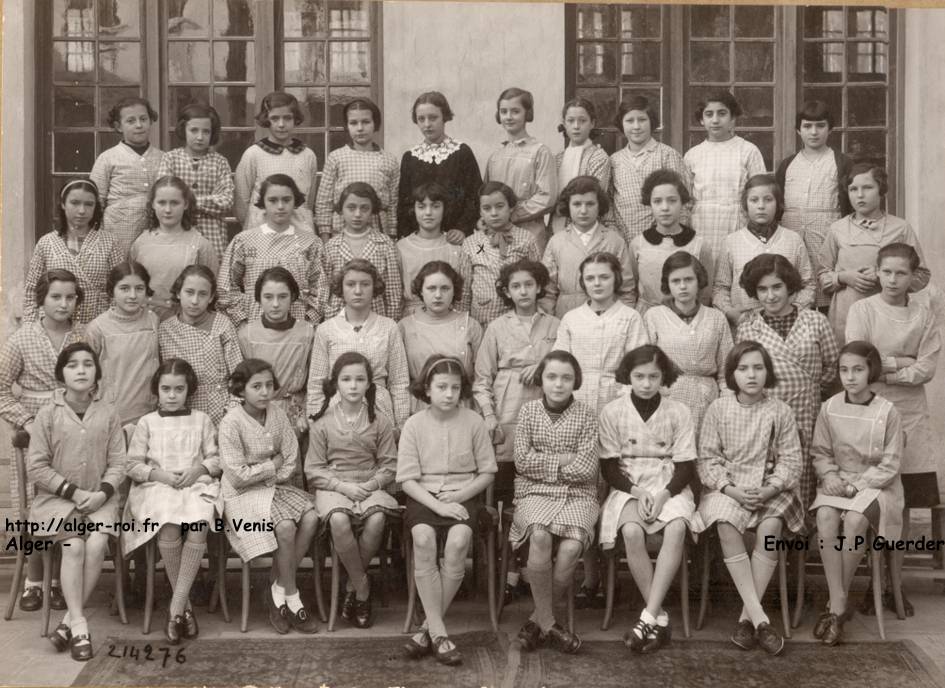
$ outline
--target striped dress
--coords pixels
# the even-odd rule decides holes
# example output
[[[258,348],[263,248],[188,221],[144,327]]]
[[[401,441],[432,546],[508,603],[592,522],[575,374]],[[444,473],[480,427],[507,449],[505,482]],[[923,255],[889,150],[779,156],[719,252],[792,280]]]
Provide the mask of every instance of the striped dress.
[[[315,201],[318,167],[315,153],[309,148],[302,145],[291,145],[297,152],[293,152],[287,147],[282,147],[277,155],[267,151],[257,142],[244,152],[234,174],[235,193],[234,200],[234,209],[245,213],[244,230],[255,228],[265,222],[264,210],[256,206],[262,181],[274,174],[285,174],[291,177],[305,197],[305,203],[293,211],[292,224],[297,227],[314,233],[315,228],[312,210]]]
[[[342,232],[343,224],[341,216],[334,212],[334,207],[345,187],[354,182],[363,182],[369,184],[377,194],[384,210],[372,219],[372,227],[396,240],[397,236],[397,196],[400,180],[400,166],[395,156],[375,145],[372,151],[356,151],[350,143],[333,151],[327,156],[315,200],[315,223],[319,233],[330,232],[334,235]]]

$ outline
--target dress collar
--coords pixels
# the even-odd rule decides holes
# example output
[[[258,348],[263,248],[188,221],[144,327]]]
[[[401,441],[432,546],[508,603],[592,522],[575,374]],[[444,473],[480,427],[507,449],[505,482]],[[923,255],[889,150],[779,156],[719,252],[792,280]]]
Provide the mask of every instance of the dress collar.
[[[291,330],[296,322],[294,318],[291,314],[282,322],[276,322],[269,320],[263,313],[261,316],[261,321],[264,328],[277,331],[284,331]]]
[[[671,238],[675,247],[680,247],[688,245],[695,236],[695,230],[686,225],[681,224],[681,231],[674,235],[661,234],[654,223],[651,227],[643,232],[644,239],[649,243],[656,246],[660,245],[665,238]]]
[[[280,144],[266,137],[256,142],[258,146],[267,152],[274,155],[279,155],[284,149],[288,149],[290,153],[297,154],[302,152],[306,147],[304,142],[296,138],[292,138],[288,144]]]
[[[435,164],[442,163],[454,153],[460,149],[461,144],[454,139],[446,137],[440,143],[434,144],[428,143],[424,141],[412,148],[410,152],[412,156],[424,162]]]

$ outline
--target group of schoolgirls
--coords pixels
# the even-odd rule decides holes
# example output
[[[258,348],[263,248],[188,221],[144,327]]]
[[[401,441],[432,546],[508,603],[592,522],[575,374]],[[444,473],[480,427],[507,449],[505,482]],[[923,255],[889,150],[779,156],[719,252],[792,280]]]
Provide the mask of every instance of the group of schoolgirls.
[[[727,568],[744,603],[732,642],[778,654],[784,643],[759,604],[777,562],[762,544],[785,529],[806,535],[810,509],[824,538],[867,530],[892,537],[902,525],[902,468],[906,509],[937,501],[924,385],[933,376],[941,339],[930,298],[912,294],[930,279],[912,228],[881,209],[887,182],[881,167],[851,163],[826,145],[832,120],[822,103],[806,103],[797,118],[804,149],[766,176],[759,150],[733,132],[740,105],[725,91],[707,98],[696,114],[708,137],[683,157],[651,136],[660,125],[654,107],[641,97],[621,105],[618,122],[629,144],[609,158],[591,139],[597,113],[585,99],[568,102],[561,119],[568,146],[557,157],[525,131],[534,114],[531,93],[507,88],[497,101],[496,118],[510,137],[488,160],[484,183],[469,147],[444,135],[453,114],[441,93],[422,93],[411,112],[425,139],[397,162],[372,140],[382,114],[365,98],[344,108],[351,144],[331,153],[316,191],[316,156],[291,133],[303,118],[295,97],[277,92],[264,98],[258,120],[271,134],[246,151],[232,180],[225,159],[212,151],[221,127],[214,109],[196,103],[182,110],[176,131],[186,146],[161,156],[147,141],[156,114],[143,99],[122,101],[112,114],[123,141],[100,156],[90,177],[62,187],[58,229],[40,239],[29,266],[23,325],[0,353],[0,415],[28,434],[31,520],[117,521],[125,476],[132,481],[124,517],[159,522],[158,545],[174,590],[164,631],[170,643],[199,633],[188,595],[204,553],[206,535],[179,527],[223,512],[228,519],[274,526],[262,532],[227,532],[243,560],[275,551],[268,613],[275,630],[313,633],[318,625],[299,599],[295,570],[319,529],[328,529],[348,576],[341,616],[362,628],[372,621],[367,567],[381,543],[385,515],[400,510],[389,486],[401,485],[414,549],[415,580],[427,620],[405,651],[453,665],[462,659],[442,619],[460,586],[486,488],[495,481],[495,497],[516,506],[510,537],[536,605],[518,640],[528,650],[543,643],[574,653],[581,639],[555,622],[554,612],[583,556],[585,578],[577,596],[592,603],[599,597],[599,566],[592,544],[611,549],[621,535],[630,571],[648,604],[626,642],[641,653],[657,650],[671,639],[663,599],[678,567],[686,535],[716,523]],[[100,572],[107,534],[41,533],[69,542],[53,597],[68,612],[50,639],[80,661],[93,655],[83,606]],[[824,555],[831,601],[814,630],[828,645],[838,642],[851,609],[846,597],[860,554]],[[21,607],[40,607],[41,562],[32,557]],[[246,228],[227,245],[223,220],[231,207]],[[645,536],[661,530],[665,538],[654,568],[646,553]],[[125,541],[126,555],[155,535],[143,533]],[[755,528],[756,545],[750,558],[742,536]],[[121,427],[136,422],[126,453]],[[308,432],[303,470],[298,437]],[[689,483],[702,482],[698,509]]]

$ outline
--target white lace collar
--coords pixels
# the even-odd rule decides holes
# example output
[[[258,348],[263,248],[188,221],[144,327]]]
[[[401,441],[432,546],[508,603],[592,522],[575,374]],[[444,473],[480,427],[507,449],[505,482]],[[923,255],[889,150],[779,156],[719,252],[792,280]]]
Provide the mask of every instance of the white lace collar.
[[[412,148],[410,152],[415,157],[424,162],[435,164],[439,164],[446,160],[454,153],[460,149],[460,143],[450,137],[446,137],[440,144],[430,144],[425,141]]]

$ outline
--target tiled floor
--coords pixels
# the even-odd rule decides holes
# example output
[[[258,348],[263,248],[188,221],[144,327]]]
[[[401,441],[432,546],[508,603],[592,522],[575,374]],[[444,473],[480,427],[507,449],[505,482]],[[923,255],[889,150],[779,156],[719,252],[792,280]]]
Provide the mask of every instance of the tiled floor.
[[[12,621],[0,622],[0,656],[6,658],[0,669],[0,685],[69,685],[83,667],[65,654],[56,654],[50,644],[39,636],[41,612],[27,614],[17,610]],[[942,588],[945,571],[937,571],[938,580],[909,578],[906,584],[917,610],[916,616],[905,621],[898,621],[893,614],[886,614],[887,639],[912,639],[933,659],[945,675],[945,593]],[[111,577],[107,575],[101,583],[88,615],[97,651],[105,651],[101,644],[108,635],[135,641],[163,644],[161,629],[164,617],[161,611],[156,612],[151,633],[147,637],[141,634],[141,610],[130,610],[129,626],[121,626],[117,616],[111,616],[108,606]],[[220,613],[208,614],[205,608],[197,608],[202,638],[269,637],[276,635],[268,626],[260,605],[255,602],[247,637],[239,632],[238,573],[229,574],[232,621],[225,624]],[[578,611],[576,617],[576,630],[585,639],[619,639],[629,628],[633,619],[625,603],[616,610],[611,630],[600,631],[601,611]],[[405,606],[402,593],[387,608],[377,607],[375,625],[369,632],[350,628],[342,620],[333,636],[342,637],[366,634],[395,635],[400,634]],[[488,616],[480,600],[460,600],[451,608],[447,621],[451,633],[489,628]],[[703,639],[724,639],[730,631],[736,611],[721,607],[710,610],[707,626],[694,634]],[[875,618],[858,615],[847,626],[847,640],[878,641]],[[506,608],[500,630],[513,635],[531,610],[527,601],[520,601]],[[815,614],[809,607],[802,626],[794,631],[792,642],[812,642],[810,631]],[[0,584],[5,591],[10,588],[10,567],[0,568]],[[673,620],[676,631],[673,642],[684,642],[680,621],[677,615]],[[820,594],[824,583],[815,579],[810,585]],[[312,643],[329,634],[323,627]],[[54,612],[53,627],[62,613]],[[778,612],[768,606],[773,621]],[[676,607],[676,595],[671,593],[670,602]],[[5,608],[7,598],[5,593],[0,601]],[[693,624],[698,607],[693,603]],[[624,585],[630,585],[629,578],[622,578]]]

